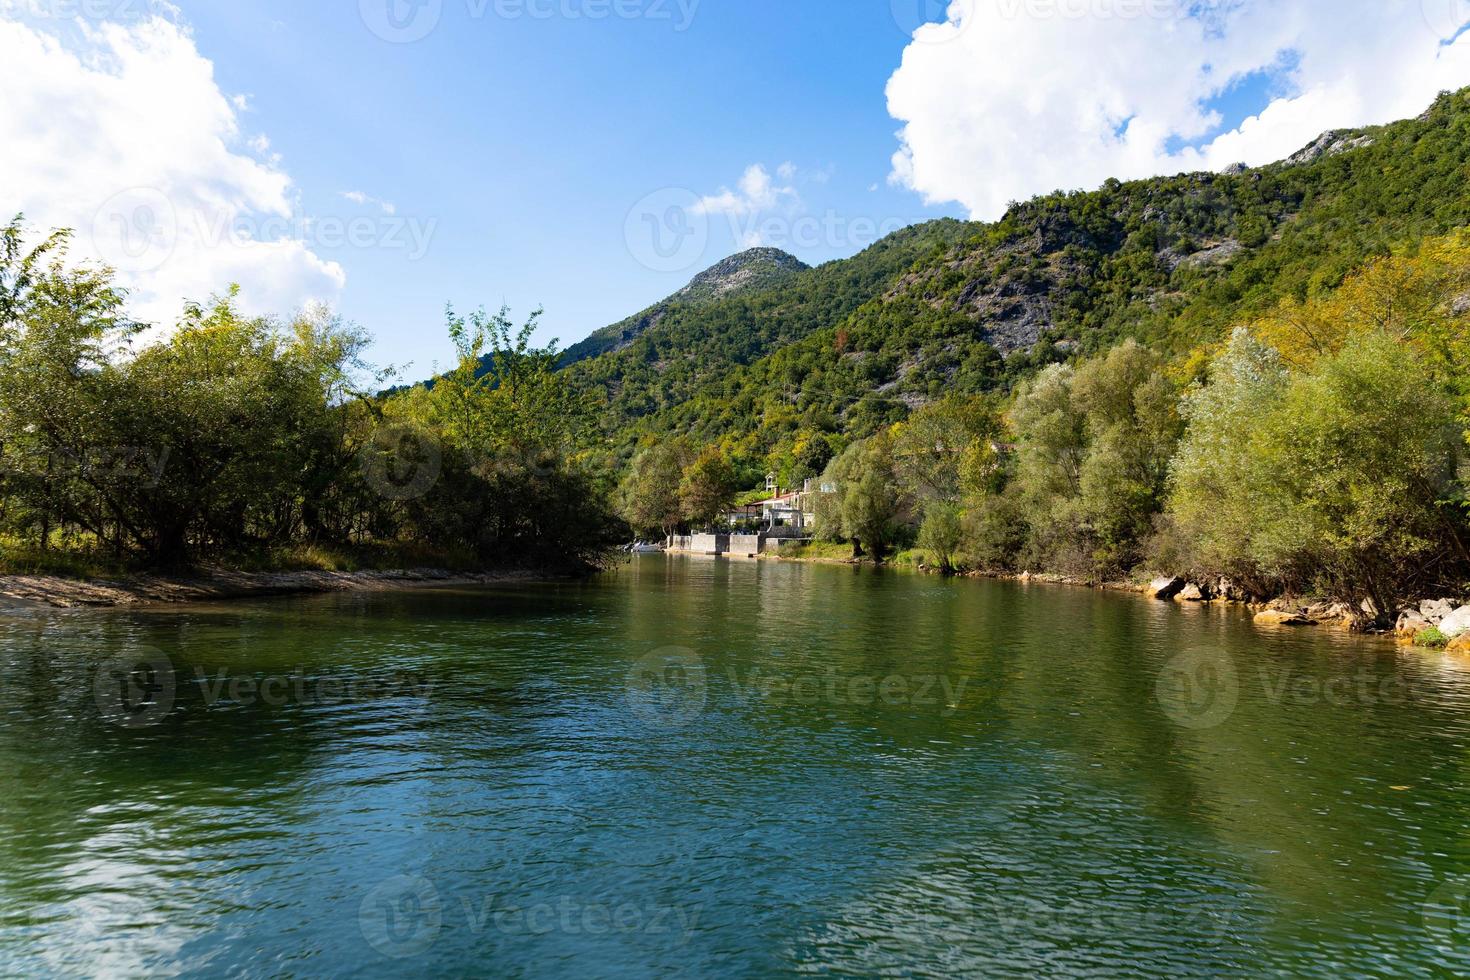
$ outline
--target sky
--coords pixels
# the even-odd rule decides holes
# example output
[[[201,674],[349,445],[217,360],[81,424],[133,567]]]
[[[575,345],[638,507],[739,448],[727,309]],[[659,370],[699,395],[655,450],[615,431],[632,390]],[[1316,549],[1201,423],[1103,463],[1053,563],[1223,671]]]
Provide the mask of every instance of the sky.
[[[664,297],[717,259],[754,244],[781,247],[812,264],[854,254],[896,228],[937,216],[996,219],[1011,200],[1123,178],[1279,160],[1327,129],[1388,121],[1420,113],[1440,90],[1470,84],[1470,0],[806,0],[177,0],[0,0],[0,63],[10,66],[0,103],[0,212],[24,212],[33,228],[75,227],[74,257],[112,264],[140,316],[168,327],[183,303],[238,282],[247,311],[283,313],[324,301],[374,334],[373,359],[415,379],[450,359],[442,308],[509,305],[515,317],[544,306],[540,340],[569,344]]]

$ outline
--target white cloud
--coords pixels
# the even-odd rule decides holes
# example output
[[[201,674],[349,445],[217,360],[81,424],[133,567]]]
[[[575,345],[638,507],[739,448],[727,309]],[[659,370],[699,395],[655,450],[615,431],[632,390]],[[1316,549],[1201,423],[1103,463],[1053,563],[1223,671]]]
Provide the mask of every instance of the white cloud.
[[[1009,202],[1060,189],[1093,188],[1109,177],[1126,179],[1198,169],[1217,170],[1239,161],[1257,165],[1284,158],[1327,129],[1380,123],[1419,114],[1441,90],[1470,85],[1470,33],[1458,30],[1470,21],[1470,0],[954,0],[945,23],[920,27],[887,87],[889,112],[903,124],[890,180],[919,192],[930,202],[958,201],[977,218],[997,218]],[[1209,103],[1234,85],[1258,73],[1271,73],[1280,92],[1256,115],[1227,131]]]
[[[360,205],[372,205],[377,207],[386,215],[396,215],[397,208],[393,203],[371,196],[361,191],[354,190],[340,192],[341,197],[353,203]]]
[[[313,301],[335,302],[346,280],[341,265],[321,258],[302,239],[291,180],[280,168],[264,136],[243,136],[237,117],[246,101],[223,94],[189,33],[166,15],[117,23],[54,22],[42,25],[4,16],[10,8],[0,8],[0,62],[13,80],[0,100],[0,203],[6,216],[22,210],[33,229],[74,228],[73,257],[111,263],[130,292],[133,315],[171,325],[184,298],[201,299],[233,282],[241,283],[243,304],[248,310],[286,312]]]
[[[764,165],[757,163],[748,167],[740,179],[735,190],[723,186],[717,194],[701,197],[698,207],[699,211],[708,215],[720,214],[735,217],[743,217],[774,209],[781,205],[798,206],[801,198],[791,181],[795,176],[795,167],[788,163],[780,165],[777,172],[782,184],[775,183]]]

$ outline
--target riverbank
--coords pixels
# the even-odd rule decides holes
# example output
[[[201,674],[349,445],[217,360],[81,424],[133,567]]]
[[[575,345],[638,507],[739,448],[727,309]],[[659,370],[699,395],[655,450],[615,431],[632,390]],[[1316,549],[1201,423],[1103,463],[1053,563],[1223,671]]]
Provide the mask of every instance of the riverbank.
[[[512,570],[467,573],[433,568],[359,571],[302,570],[298,571],[248,572],[217,568],[202,568],[176,574],[149,573],[115,578],[75,578],[58,575],[0,575],[0,607],[50,607],[59,608],[106,607],[227,600],[305,594],[354,591],[371,592],[436,586],[477,585],[532,581],[548,577],[546,573]]]
[[[1396,637],[1401,645],[1413,645],[1430,630],[1444,641],[1432,643],[1433,647],[1470,651],[1470,630],[1454,636],[1443,636],[1438,629],[1447,616],[1464,605],[1453,599],[1426,599],[1406,604],[1392,615],[1394,626],[1386,626],[1366,608],[1346,601],[1311,597],[1286,596],[1263,600],[1237,595],[1227,582],[1203,585],[1181,578],[1167,577],[1142,581],[1127,580],[1101,581],[1055,573],[1011,572],[966,570],[952,573],[960,577],[1080,587],[1089,589],[1140,594],[1158,601],[1235,606],[1252,613],[1257,624],[1264,627],[1325,627],[1340,630]],[[809,553],[803,550],[761,557],[773,560],[876,567],[872,559],[839,554],[834,549]],[[942,574],[940,569],[911,558],[917,553],[909,551],[887,564],[931,574]]]

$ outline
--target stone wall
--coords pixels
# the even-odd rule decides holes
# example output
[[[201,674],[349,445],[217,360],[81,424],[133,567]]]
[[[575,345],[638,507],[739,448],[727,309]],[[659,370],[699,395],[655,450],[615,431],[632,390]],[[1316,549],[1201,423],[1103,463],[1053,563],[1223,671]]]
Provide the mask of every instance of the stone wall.
[[[753,557],[759,554],[761,549],[761,539],[759,535],[752,535],[733,534],[729,536],[728,554],[738,557]]]
[[[726,553],[729,547],[730,536],[721,534],[697,534],[692,536],[689,550],[695,554],[712,555],[718,555]]]

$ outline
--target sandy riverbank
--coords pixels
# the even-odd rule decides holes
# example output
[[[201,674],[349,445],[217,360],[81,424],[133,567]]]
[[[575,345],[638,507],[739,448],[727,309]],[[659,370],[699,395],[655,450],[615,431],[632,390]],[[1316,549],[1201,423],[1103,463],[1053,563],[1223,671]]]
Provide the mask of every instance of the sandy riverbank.
[[[220,569],[199,569],[173,575],[151,574],[115,579],[78,579],[48,575],[0,576],[0,607],[109,607],[159,603],[177,603],[347,591],[386,591],[429,586],[474,585],[538,580],[547,576],[527,571],[464,573],[433,569],[341,572],[323,571],[243,572]]]

